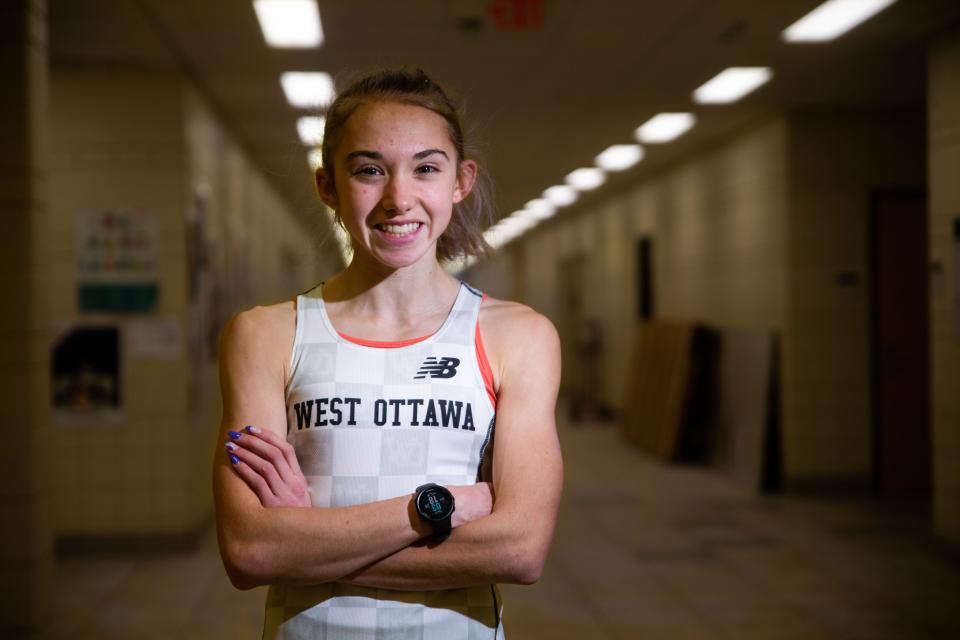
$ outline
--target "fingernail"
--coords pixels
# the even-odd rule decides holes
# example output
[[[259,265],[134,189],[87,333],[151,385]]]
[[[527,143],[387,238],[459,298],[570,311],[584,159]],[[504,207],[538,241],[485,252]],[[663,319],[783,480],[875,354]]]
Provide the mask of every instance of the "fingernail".
[[[249,433],[259,433],[260,429],[252,425],[246,425],[245,430]]]
[[[228,431],[228,435],[231,439],[236,440],[242,437],[243,434],[235,431]]]
[[[240,461],[240,459],[235,455],[231,453],[230,452],[229,457],[229,458],[232,464],[237,465]]]
[[[236,450],[238,448],[233,443],[228,441],[227,443],[226,441],[226,446],[227,450],[232,451]]]

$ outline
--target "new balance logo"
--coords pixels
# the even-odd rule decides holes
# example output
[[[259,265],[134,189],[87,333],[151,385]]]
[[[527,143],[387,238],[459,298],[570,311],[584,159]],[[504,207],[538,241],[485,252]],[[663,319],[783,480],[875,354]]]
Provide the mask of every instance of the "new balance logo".
[[[456,374],[456,369],[460,362],[459,358],[447,357],[438,358],[430,355],[423,363],[414,379],[422,379],[427,377],[434,378],[453,378]]]

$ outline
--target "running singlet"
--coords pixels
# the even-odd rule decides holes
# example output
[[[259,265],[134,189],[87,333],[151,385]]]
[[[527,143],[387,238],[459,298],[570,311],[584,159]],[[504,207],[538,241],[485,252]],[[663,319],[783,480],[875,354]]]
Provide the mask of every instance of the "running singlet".
[[[342,336],[334,329],[326,313],[320,285],[297,298],[296,332],[286,393],[288,441],[294,446],[302,470],[310,486],[313,507],[342,507],[413,494],[418,486],[430,482],[441,484],[470,484],[490,478],[495,408],[491,388],[485,381],[482,367],[488,368],[481,347],[478,351],[478,317],[482,294],[463,283],[447,318],[437,332],[423,339],[383,344]],[[308,586],[276,584],[269,589],[265,610],[264,639],[342,639],[415,638],[419,640],[503,640],[500,597],[495,585],[432,591],[401,591],[330,583]]]

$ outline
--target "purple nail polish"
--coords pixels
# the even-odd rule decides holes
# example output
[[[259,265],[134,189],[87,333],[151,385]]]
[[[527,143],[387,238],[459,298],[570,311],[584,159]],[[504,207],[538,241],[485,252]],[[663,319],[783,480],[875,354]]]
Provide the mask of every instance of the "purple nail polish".
[[[228,441],[227,443],[226,441],[226,446],[227,450],[232,451],[234,451],[238,448],[233,443]]]
[[[249,433],[258,433],[260,430],[252,425],[246,425],[245,430]]]
[[[230,452],[229,457],[229,458],[232,464],[237,465],[240,461],[240,459],[235,455],[231,453]]]
[[[228,431],[228,435],[231,439],[236,440],[242,437],[243,434],[235,431]]]

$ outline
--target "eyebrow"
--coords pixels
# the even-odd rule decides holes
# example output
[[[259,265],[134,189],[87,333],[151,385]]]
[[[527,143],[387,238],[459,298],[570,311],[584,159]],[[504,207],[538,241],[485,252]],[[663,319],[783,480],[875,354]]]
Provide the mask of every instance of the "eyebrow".
[[[419,160],[434,154],[441,154],[444,158],[448,159],[446,152],[440,149],[434,149],[427,149],[414,154],[413,158]]]
[[[367,158],[378,161],[383,159],[383,155],[377,151],[367,150],[357,150],[350,153],[344,158],[346,162],[358,157]],[[445,158],[449,159],[447,153],[441,149],[432,148],[420,151],[413,155],[413,159],[420,160],[435,154],[440,154]]]

